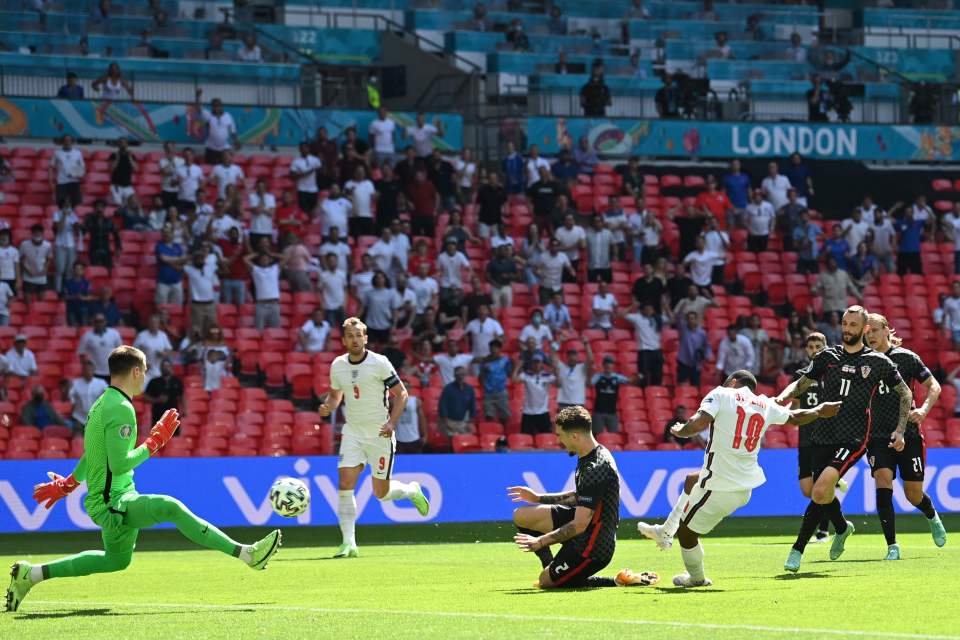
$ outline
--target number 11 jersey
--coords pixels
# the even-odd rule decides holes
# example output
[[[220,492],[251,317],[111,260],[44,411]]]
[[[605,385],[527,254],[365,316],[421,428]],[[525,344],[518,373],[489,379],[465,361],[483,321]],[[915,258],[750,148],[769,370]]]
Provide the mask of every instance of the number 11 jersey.
[[[791,414],[789,409],[778,404],[767,396],[755,394],[746,388],[716,387],[702,400],[699,410],[711,415],[713,419],[699,482],[701,488],[716,491],[730,491],[751,490],[765,483],[765,476],[758,462],[761,438],[769,426],[786,423]]]

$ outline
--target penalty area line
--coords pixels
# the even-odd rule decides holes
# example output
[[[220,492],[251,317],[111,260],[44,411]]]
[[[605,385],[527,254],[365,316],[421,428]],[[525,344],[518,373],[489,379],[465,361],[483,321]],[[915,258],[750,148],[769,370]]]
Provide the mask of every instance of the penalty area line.
[[[706,623],[674,621],[562,616],[549,616],[484,612],[473,612],[397,610],[350,608],[301,607],[284,605],[240,604],[156,603],[139,603],[94,601],[53,601],[33,600],[32,604],[56,607],[112,607],[128,609],[166,608],[205,611],[246,611],[250,610],[328,614],[370,614],[404,617],[467,618],[482,620],[503,620],[521,622],[556,622],[594,624],[613,624],[629,626],[654,626],[684,629],[743,631],[786,634],[829,636],[847,636],[912,640],[960,640],[960,636],[876,631],[786,627],[740,624]]]

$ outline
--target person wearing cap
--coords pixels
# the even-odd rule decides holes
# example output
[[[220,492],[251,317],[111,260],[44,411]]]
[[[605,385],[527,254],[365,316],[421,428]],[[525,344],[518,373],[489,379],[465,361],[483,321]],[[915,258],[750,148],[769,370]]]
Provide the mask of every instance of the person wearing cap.
[[[27,346],[27,336],[23,334],[19,334],[15,336],[13,347],[8,350],[4,356],[7,367],[7,374],[22,378],[26,378],[35,375],[38,369],[34,353]]]
[[[477,418],[476,393],[472,386],[466,383],[467,371],[465,367],[457,367],[454,372],[454,381],[444,387],[439,399],[438,410],[438,425],[447,436],[475,433],[473,422]]]
[[[590,379],[595,391],[594,408],[592,415],[594,432],[599,433],[605,430],[614,433],[619,431],[618,403],[620,386],[632,382],[630,378],[614,371],[615,358],[611,355],[605,355],[602,362],[602,371],[593,375]]]
[[[71,418],[74,424],[74,428],[82,431],[86,424],[89,411],[93,404],[107,388],[107,382],[94,376],[94,369],[92,364],[88,359],[84,359],[82,363],[81,376],[73,380],[70,387],[69,398],[71,405]]]
[[[586,406],[586,383],[593,377],[594,357],[589,341],[586,337],[581,336],[580,341],[584,348],[586,357],[584,362],[579,361],[579,350],[572,345],[566,351],[567,359],[565,363],[560,360],[558,349],[551,349],[551,363],[556,374],[557,398],[557,407],[558,411],[570,406],[579,405]]]
[[[25,302],[29,303],[31,296],[34,300],[39,301],[48,285],[48,274],[53,253],[53,248],[50,242],[44,239],[44,227],[40,224],[34,224],[31,228],[31,237],[21,243],[19,250],[20,254],[24,295]]]
[[[484,415],[487,420],[495,420],[505,423],[512,415],[509,404],[507,389],[507,381],[514,369],[514,365],[511,359],[501,353],[502,343],[499,339],[494,339],[489,344],[490,353],[481,361],[479,378],[483,391],[483,407]]]
[[[529,338],[534,338],[536,346],[540,346],[544,341],[551,342],[555,339],[551,328],[543,322],[543,311],[539,308],[534,308],[531,314],[530,323],[523,327],[518,339],[521,345],[525,344]]]
[[[109,382],[110,378],[108,363],[109,356],[112,351],[123,344],[122,338],[117,330],[107,326],[106,317],[102,314],[97,314],[94,318],[92,328],[82,336],[79,342],[77,351],[79,356],[88,358],[93,363],[95,376]]]
[[[549,411],[549,389],[556,381],[556,376],[544,370],[545,357],[539,353],[535,353],[531,359],[531,369],[528,373],[520,368],[515,369],[512,375],[513,383],[522,382],[524,391],[521,422],[521,432],[531,435],[535,435],[539,433],[550,433],[553,429]]]

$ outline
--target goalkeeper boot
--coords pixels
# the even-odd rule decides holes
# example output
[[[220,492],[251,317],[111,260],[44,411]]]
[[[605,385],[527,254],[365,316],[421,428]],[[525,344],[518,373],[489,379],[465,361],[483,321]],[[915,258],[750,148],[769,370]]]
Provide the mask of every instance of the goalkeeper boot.
[[[6,602],[5,607],[7,612],[13,612],[17,611],[21,603],[33,585],[30,575],[31,569],[31,565],[24,561],[18,561],[12,565],[10,574],[11,576],[11,582],[6,594]]]
[[[841,492],[846,493],[849,488],[847,481],[841,478],[837,482],[836,486]]]
[[[249,566],[253,569],[258,570],[264,570],[268,562],[276,553],[281,545],[282,539],[281,531],[279,529],[273,531],[265,537],[251,545]]]
[[[665,534],[663,525],[653,525],[643,522],[638,522],[637,527],[639,532],[644,536],[655,541],[658,547],[662,550],[667,550],[671,548],[672,544],[672,537]]]
[[[413,504],[417,509],[419,514],[422,516],[426,516],[429,511],[429,502],[418,482],[412,482],[410,483],[416,492],[410,499]]]
[[[339,546],[338,550],[331,558],[355,558],[360,556],[357,546],[354,544],[345,542]]]
[[[852,522],[846,520],[847,527],[844,532],[835,534],[831,547],[829,555],[831,560],[837,560],[843,553],[846,539],[853,534],[855,530]]]
[[[895,544],[888,545],[888,552],[884,559],[885,560],[901,560],[900,552],[900,548],[898,544],[894,543]]]
[[[685,573],[674,576],[673,583],[675,586],[687,588],[707,587],[712,585],[712,581],[708,578],[705,577],[701,580],[694,580],[688,573]]]
[[[934,518],[928,520],[932,536],[936,546],[941,547],[945,546],[947,539],[947,535],[939,514],[935,514]]]
[[[795,573],[799,570],[802,558],[802,552],[792,548],[784,565],[785,570]]]
[[[619,586],[651,586],[656,585],[659,581],[659,575],[653,572],[642,572],[636,573],[628,568],[624,568],[615,577],[615,583]]]

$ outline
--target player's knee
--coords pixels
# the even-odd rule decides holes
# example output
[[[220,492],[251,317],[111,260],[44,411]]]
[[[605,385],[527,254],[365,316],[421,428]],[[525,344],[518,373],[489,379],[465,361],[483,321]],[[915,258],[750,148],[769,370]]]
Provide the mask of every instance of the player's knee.
[[[832,487],[819,484],[817,484],[813,487],[811,494],[811,499],[818,504],[824,504],[832,502],[833,496]]]
[[[538,584],[541,589],[545,589],[554,588],[555,586],[550,576],[549,569],[544,569],[541,573],[538,580]]]
[[[889,470],[884,469],[879,471],[874,475],[875,485],[877,489],[893,489],[893,477]]]
[[[922,489],[922,485],[918,485],[914,486],[904,485],[904,493],[909,502],[915,506],[919,504],[923,500],[924,494]]]
[[[132,561],[132,553],[107,553],[104,558],[109,571],[113,572],[122,571],[129,567]]]
[[[178,516],[186,511],[186,507],[178,500],[174,498],[165,496],[151,504],[153,514],[155,519],[161,522],[173,522]]]

